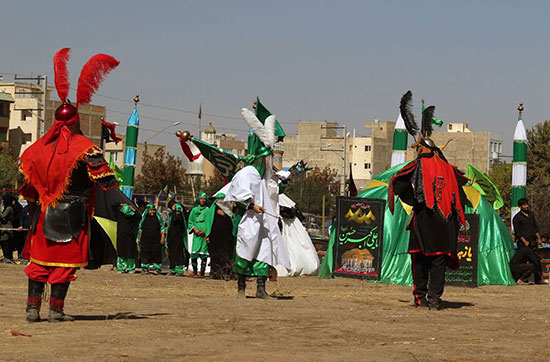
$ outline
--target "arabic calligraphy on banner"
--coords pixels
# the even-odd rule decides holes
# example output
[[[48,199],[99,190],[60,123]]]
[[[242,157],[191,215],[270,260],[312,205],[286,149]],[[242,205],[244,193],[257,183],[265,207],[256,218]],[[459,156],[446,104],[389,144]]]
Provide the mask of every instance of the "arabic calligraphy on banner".
[[[473,287],[477,287],[478,259],[479,222],[480,216],[476,214],[466,214],[466,227],[461,227],[458,237],[457,244],[457,254],[460,266],[457,270],[446,269],[446,283],[453,285],[457,285]]]
[[[337,202],[337,238],[335,254],[335,275],[358,277],[379,280],[381,264],[385,200],[379,199],[369,199],[338,197]]]

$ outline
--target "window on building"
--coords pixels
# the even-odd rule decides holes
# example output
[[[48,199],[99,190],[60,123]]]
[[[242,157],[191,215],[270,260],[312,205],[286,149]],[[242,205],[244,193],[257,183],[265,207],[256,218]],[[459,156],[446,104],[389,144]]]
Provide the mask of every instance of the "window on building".
[[[371,150],[371,146],[369,145],[365,145],[365,152],[370,152]]]
[[[5,103],[4,102],[0,103],[0,117],[9,117],[9,103]]]
[[[364,169],[371,169],[371,163],[364,163]]]

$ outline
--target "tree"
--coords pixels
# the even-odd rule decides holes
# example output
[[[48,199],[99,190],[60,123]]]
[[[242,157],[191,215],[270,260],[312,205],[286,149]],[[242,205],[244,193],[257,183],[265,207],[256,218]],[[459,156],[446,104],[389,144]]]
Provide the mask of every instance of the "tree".
[[[531,129],[527,131],[527,196],[529,200],[531,209],[535,214],[538,224],[541,233],[550,231],[550,210],[546,204],[547,198],[550,190],[550,121],[547,121],[537,124]]]
[[[143,193],[158,193],[167,186],[170,191],[175,187],[179,188],[183,187],[185,171],[182,166],[182,160],[167,152],[161,147],[155,151],[153,155],[149,154],[146,148],[143,154],[143,165],[141,170],[141,174],[136,177],[136,192]]]
[[[202,190],[209,196],[212,196],[218,191],[225,185],[224,180],[224,178],[221,173],[218,169],[214,169],[214,175],[208,179]]]
[[[11,189],[15,187],[15,182],[17,178],[18,174],[18,160],[10,154],[8,146],[0,146],[0,188],[5,189]]]
[[[339,185],[338,175],[337,171],[328,167],[321,169],[317,167],[305,174],[301,174],[291,180],[289,185],[285,192],[292,200],[296,202],[299,208],[304,212],[309,213],[313,213],[318,215],[322,214],[322,198],[325,194],[325,211],[327,215],[330,210],[334,208],[335,197],[338,193]]]
[[[488,177],[498,189],[502,197],[504,202],[504,206],[499,209],[498,212],[501,216],[507,219],[510,217],[511,207],[510,203],[511,201],[511,192],[512,170],[512,163],[499,163],[493,165],[490,172],[488,173]]]

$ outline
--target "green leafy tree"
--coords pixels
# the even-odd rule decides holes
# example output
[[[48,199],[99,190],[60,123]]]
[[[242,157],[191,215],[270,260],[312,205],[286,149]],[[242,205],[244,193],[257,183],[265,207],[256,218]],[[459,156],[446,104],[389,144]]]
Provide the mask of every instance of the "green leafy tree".
[[[538,224],[540,232],[550,232],[550,210],[547,204],[547,198],[550,191],[550,121],[546,121],[535,125],[532,129],[527,131],[527,196],[530,202],[530,208],[535,214]]]
[[[504,202],[504,206],[499,209],[498,212],[501,216],[509,220],[511,209],[510,201],[511,199],[511,191],[512,169],[512,163],[499,163],[493,165],[490,172],[487,175],[497,188],[502,196]]]
[[[169,153],[165,152],[164,148],[158,148],[152,156],[145,150],[143,154],[143,165],[141,169],[141,173],[136,177],[136,193],[158,193],[168,185],[168,190],[173,190],[174,187],[178,188],[183,187],[185,171],[182,165],[182,161]]]
[[[0,188],[5,189],[11,189],[15,187],[15,182],[17,178],[18,174],[18,160],[10,154],[8,146],[0,146]]]
[[[298,206],[303,212],[322,215],[322,197],[325,196],[325,214],[330,218],[331,211],[334,210],[335,198],[338,194],[339,186],[338,174],[336,170],[327,167],[323,169],[316,167],[314,169],[291,179],[289,186],[285,192],[292,200],[296,202]]]

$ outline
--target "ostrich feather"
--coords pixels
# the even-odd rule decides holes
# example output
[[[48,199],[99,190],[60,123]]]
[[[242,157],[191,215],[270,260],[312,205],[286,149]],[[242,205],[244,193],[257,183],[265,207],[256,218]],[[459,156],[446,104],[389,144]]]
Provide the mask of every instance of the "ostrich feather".
[[[432,120],[434,116],[435,106],[429,106],[423,111],[422,116],[422,124],[421,133],[424,137],[428,137],[431,136],[433,130],[432,121]]]
[[[77,97],[77,104],[84,104],[90,102],[92,96],[102,82],[106,74],[107,74],[119,64],[119,61],[113,57],[105,54],[97,54],[92,56],[82,69],[78,82]]]
[[[412,113],[412,93],[410,90],[402,96],[400,103],[400,112],[404,122],[407,130],[409,134],[415,137],[419,129],[417,124]]]
[[[264,143],[267,147],[272,148],[275,142],[275,127],[276,119],[275,115],[272,115],[266,118],[264,126],[267,133],[268,140],[267,144],[265,141]]]
[[[63,48],[57,52],[54,56],[53,60],[54,66],[55,84],[59,98],[63,103],[67,99],[70,86],[68,74],[67,63],[70,57],[71,48]]]
[[[274,136],[273,131],[271,138],[268,131],[266,128],[259,120],[253,112],[246,108],[242,108],[242,113],[243,117],[253,131],[267,147],[268,145]],[[273,119],[273,129],[274,127],[274,117]],[[266,121],[267,124],[267,118]]]

